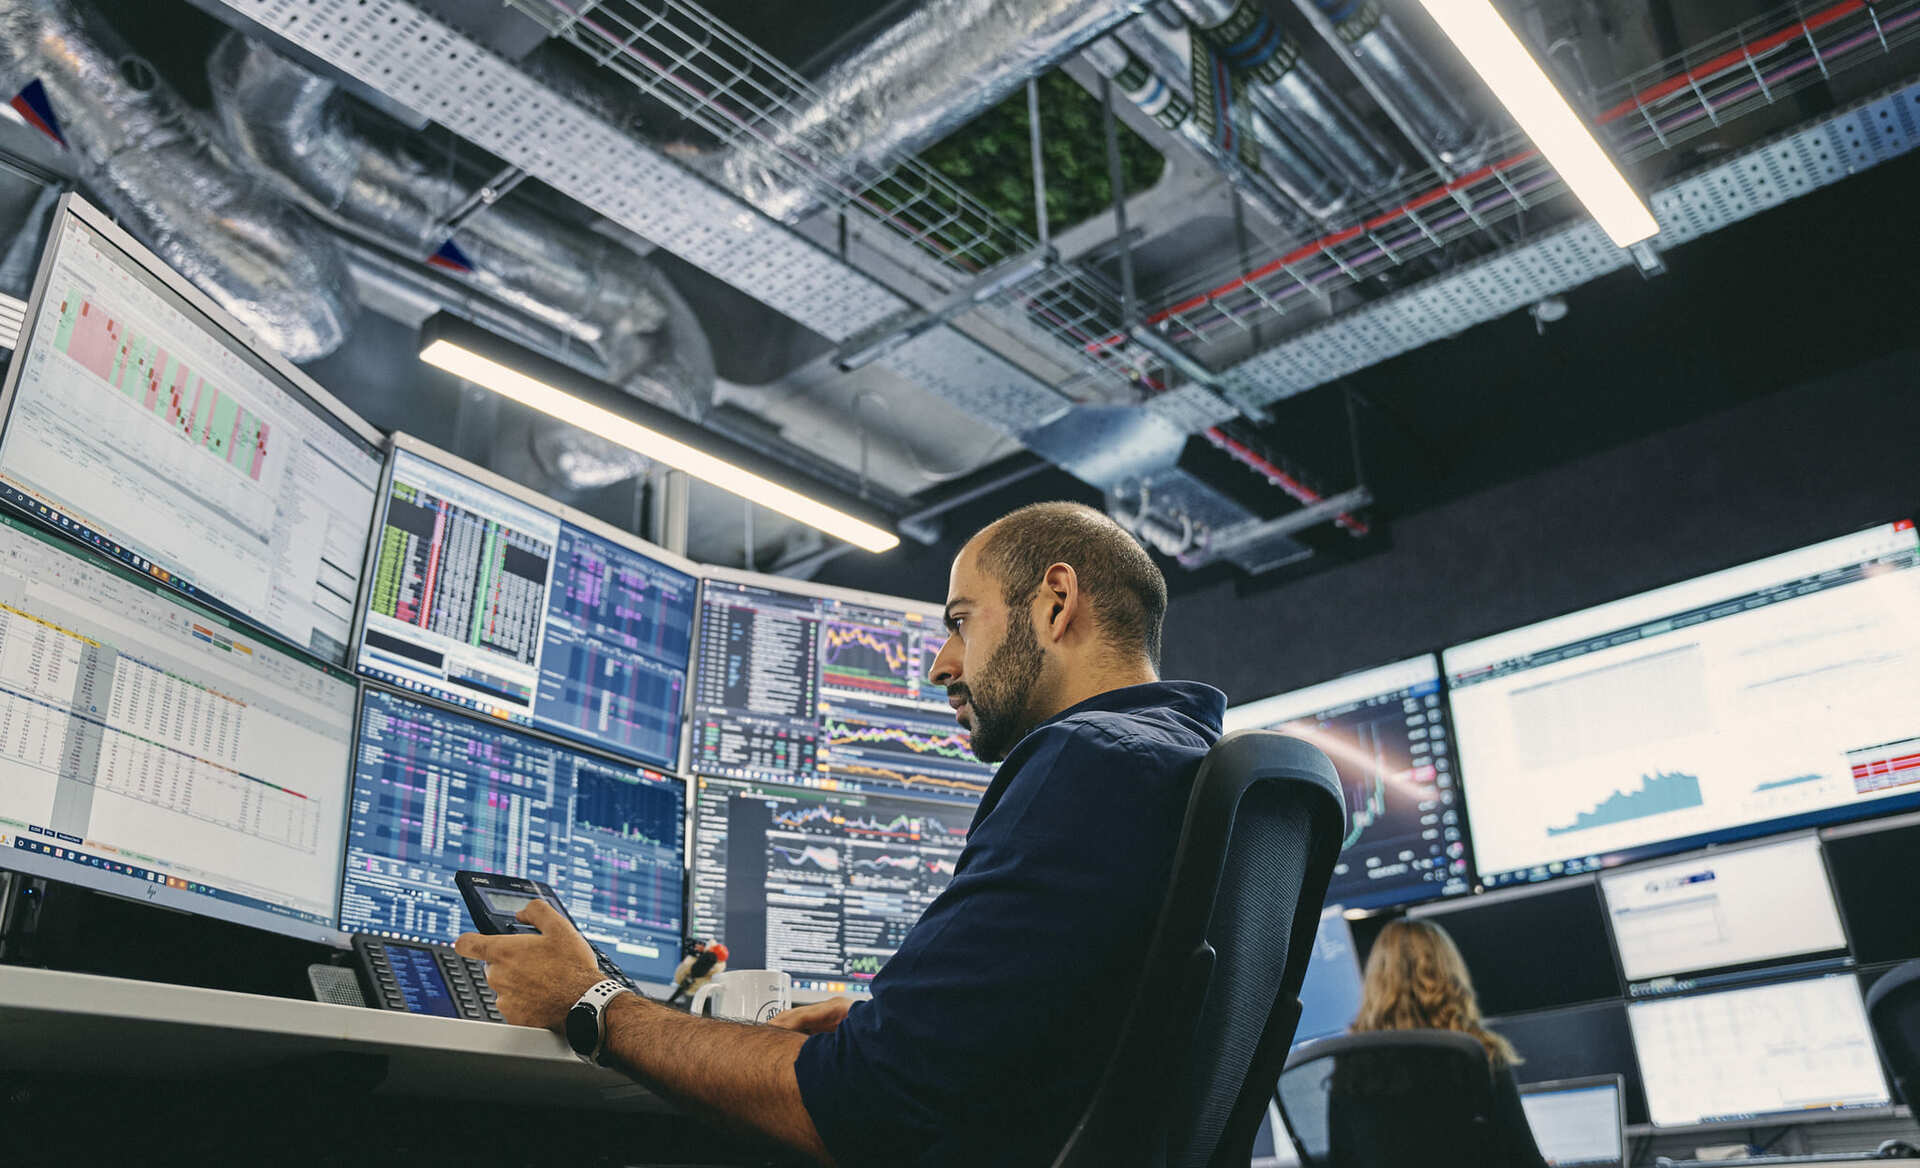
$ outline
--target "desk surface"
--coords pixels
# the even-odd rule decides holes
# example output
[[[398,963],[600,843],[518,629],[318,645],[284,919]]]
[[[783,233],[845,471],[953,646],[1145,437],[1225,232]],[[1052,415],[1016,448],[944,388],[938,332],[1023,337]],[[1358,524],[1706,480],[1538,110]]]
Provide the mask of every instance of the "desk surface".
[[[630,1111],[670,1112],[668,1104],[618,1073],[581,1063],[556,1034],[543,1030],[72,973],[0,966],[0,1069],[177,1076],[237,1071],[310,1056],[345,1052],[383,1056],[387,1063],[384,1092],[453,1098],[510,1099],[531,1103]]]

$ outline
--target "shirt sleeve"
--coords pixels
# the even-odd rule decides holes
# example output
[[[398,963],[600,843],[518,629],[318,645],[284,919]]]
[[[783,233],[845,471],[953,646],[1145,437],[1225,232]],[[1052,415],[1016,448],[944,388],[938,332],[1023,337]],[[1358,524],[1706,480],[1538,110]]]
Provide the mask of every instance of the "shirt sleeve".
[[[1187,800],[1182,768],[1098,727],[1057,725],[1034,732],[1044,736],[991,810],[977,825],[950,886],[935,900],[874,984],[872,1000],[855,1006],[835,1031],[810,1037],[794,1063],[802,1098],[824,1143],[842,1167],[920,1162],[927,1147],[971,1140],[1003,1152],[1014,1139],[1058,1148],[1090,1096],[1137,982],[1138,968],[1156,921]]]

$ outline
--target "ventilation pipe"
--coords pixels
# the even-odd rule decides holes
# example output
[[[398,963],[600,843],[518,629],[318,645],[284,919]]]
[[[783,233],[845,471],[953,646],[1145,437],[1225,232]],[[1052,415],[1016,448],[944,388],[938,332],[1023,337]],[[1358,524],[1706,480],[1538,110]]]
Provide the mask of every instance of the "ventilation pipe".
[[[0,82],[13,92],[37,79],[44,88],[83,187],[126,228],[276,351],[295,361],[315,360],[340,346],[356,307],[345,262],[331,236],[240,168],[217,146],[188,106],[95,14],[82,12],[66,0],[0,0]]]
[[[794,111],[770,117],[756,138],[746,138],[720,161],[722,183],[774,218],[794,223],[818,207],[809,171],[824,172],[834,182],[858,185],[903,156],[940,140],[1034,77],[1068,58],[1131,16],[1138,6],[1128,0],[923,0],[890,26],[834,63],[812,84],[817,96]]]
[[[211,55],[208,76],[220,125],[237,157],[322,218],[423,262],[443,252],[450,239],[465,263],[455,277],[491,297],[592,346],[610,380],[648,400],[697,419],[712,402],[712,355],[690,310],[653,265],[615,242],[520,203],[486,204],[451,226],[472,190],[399,150],[387,148],[355,130],[335,85],[237,34],[229,34]]]
[[[439,265],[475,290],[591,346],[608,380],[647,400],[697,420],[711,407],[715,379],[711,353],[703,330],[685,302],[653,265],[619,244],[521,203],[486,203],[454,223],[458,212],[471,198],[472,190],[397,149],[387,148],[355,130],[337,86],[236,33],[228,35],[209,58],[208,75],[221,128],[237,158],[329,223],[423,262],[456,248],[459,263]],[[575,490],[605,486],[645,471],[645,459],[568,427],[535,436],[543,465]]]

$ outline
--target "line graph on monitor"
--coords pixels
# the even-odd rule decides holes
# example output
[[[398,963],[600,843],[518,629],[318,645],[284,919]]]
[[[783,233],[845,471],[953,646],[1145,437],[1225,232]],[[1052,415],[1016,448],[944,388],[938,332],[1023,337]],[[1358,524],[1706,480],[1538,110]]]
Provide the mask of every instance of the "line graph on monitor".
[[[821,628],[822,683],[826,688],[910,700],[920,694],[907,630],[828,620]]]

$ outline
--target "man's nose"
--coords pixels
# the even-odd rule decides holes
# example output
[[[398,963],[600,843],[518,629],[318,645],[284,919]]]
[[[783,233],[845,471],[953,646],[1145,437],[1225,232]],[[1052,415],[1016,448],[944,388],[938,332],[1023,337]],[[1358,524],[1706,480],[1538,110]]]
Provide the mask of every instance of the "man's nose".
[[[930,667],[929,680],[933,685],[944,686],[951,684],[959,678],[958,666],[960,655],[955,648],[957,638],[949,637],[937,654]]]

